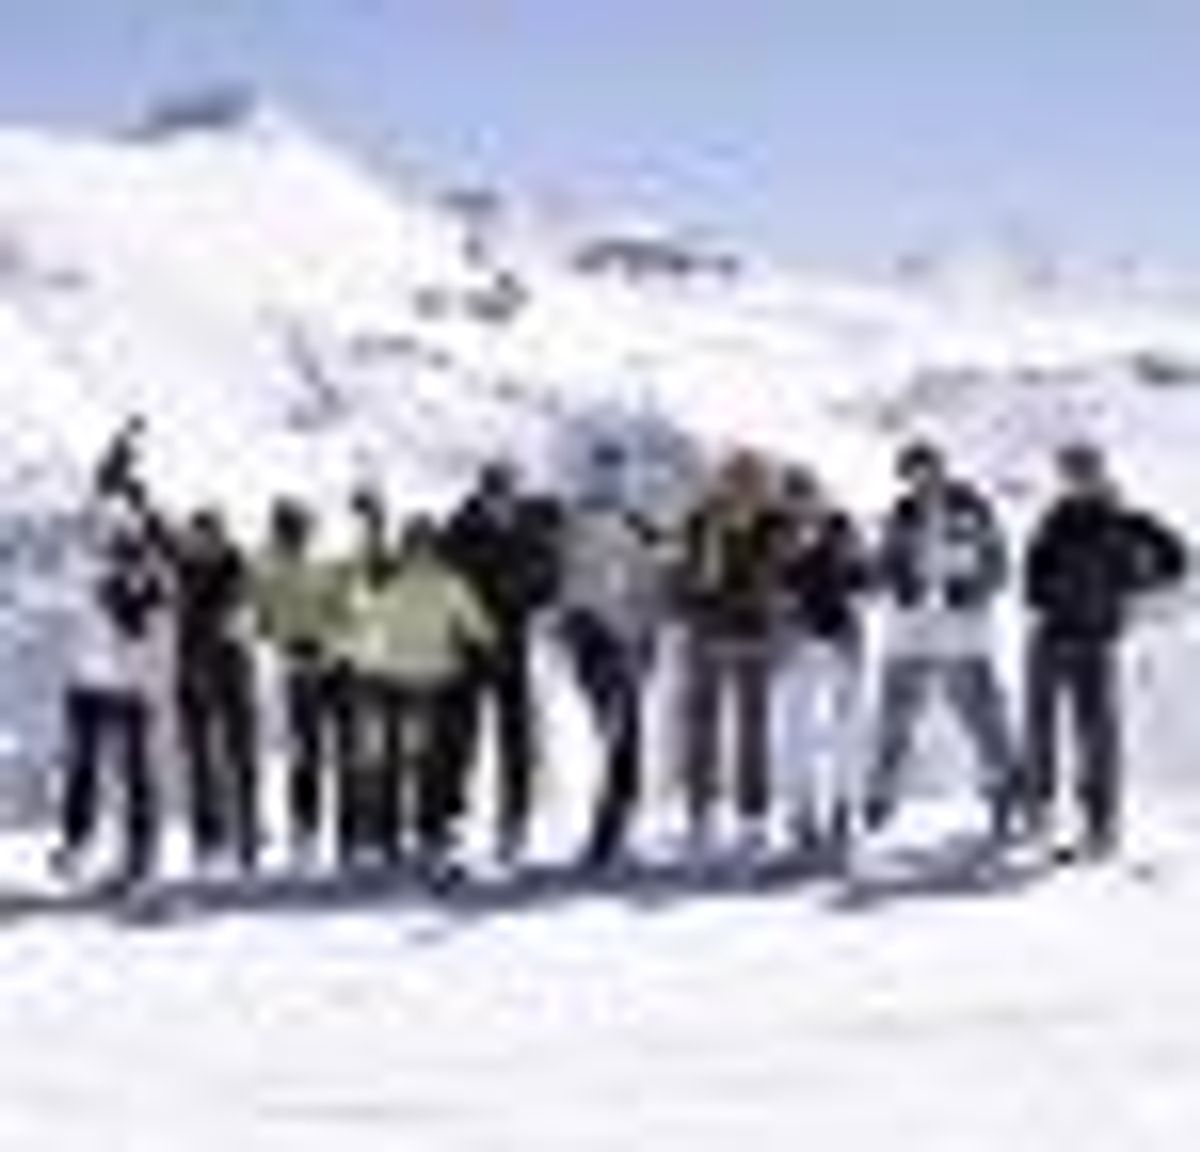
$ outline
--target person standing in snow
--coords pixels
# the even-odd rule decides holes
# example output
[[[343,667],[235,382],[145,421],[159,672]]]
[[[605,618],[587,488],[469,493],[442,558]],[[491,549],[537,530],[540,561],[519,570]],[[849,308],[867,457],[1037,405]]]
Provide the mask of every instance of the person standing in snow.
[[[331,649],[336,636],[341,604],[334,570],[311,555],[315,524],[311,511],[293,500],[280,500],[272,510],[267,547],[254,572],[254,596],[259,633],[279,657],[289,756],[288,799],[292,851],[299,864],[312,860],[334,784],[332,760],[341,746],[338,684]]]
[[[878,745],[867,791],[864,816],[869,827],[879,827],[890,818],[898,802],[901,771],[932,688],[940,688],[973,741],[984,768],[984,791],[996,835],[1007,835],[1020,768],[997,665],[991,609],[1008,576],[1004,536],[990,503],[970,485],[952,476],[940,448],[920,441],[906,447],[899,456],[898,471],[905,489],[885,524],[879,576],[891,608],[885,639]]]
[[[785,768],[792,786],[795,845],[805,857],[836,865],[844,858],[851,832],[861,723],[863,633],[860,598],[869,581],[869,561],[852,519],[831,505],[818,478],[805,468],[793,468],[784,473],[781,504],[784,520],[780,565],[785,607],[786,659],[776,703]]]
[[[477,669],[476,690],[459,700],[460,721],[467,731],[477,727],[479,704],[487,698],[495,703],[499,736],[500,787],[499,808],[499,855],[502,861],[514,863],[524,852],[531,820],[541,752],[532,682],[532,650],[535,619],[552,601],[557,585],[556,557],[557,511],[551,501],[524,493],[514,467],[499,461],[484,468],[475,489],[451,519],[445,534],[446,556],[466,578],[497,629],[497,640],[486,664]]]
[[[119,754],[117,765],[124,806],[123,859],[116,879],[130,885],[146,878],[152,870],[159,840],[160,806],[151,758],[155,695],[161,652],[161,629],[169,590],[153,523],[140,487],[127,484],[125,476],[105,471],[98,478],[98,490],[85,515],[86,555],[82,574],[72,670],[64,704],[66,752],[60,843],[52,854],[52,866],[63,875],[73,876],[96,831],[100,811],[102,759],[110,748]]]
[[[455,688],[476,654],[491,647],[495,635],[485,612],[469,585],[444,558],[437,529],[430,519],[418,516],[408,526],[395,564],[352,586],[347,597],[346,640],[354,670],[358,761],[350,768],[358,788],[368,787],[373,799],[368,843],[388,864],[400,861],[409,834],[415,834],[418,867],[433,880],[447,876],[452,863],[454,824],[463,809],[463,782],[455,729],[459,718]]]
[[[562,640],[595,720],[606,753],[604,776],[584,857],[587,867],[602,868],[614,862],[624,851],[641,790],[643,743],[643,695],[654,660],[656,631],[665,588],[657,532],[632,504],[626,458],[619,445],[604,443],[592,452],[584,493],[564,511],[560,537],[562,579],[559,598]]]
[[[376,774],[363,770],[371,754],[369,745],[374,733],[364,729],[364,719],[369,713],[367,674],[359,665],[362,620],[372,604],[381,599],[394,574],[397,559],[388,531],[388,509],[381,493],[368,486],[354,491],[349,505],[356,538],[350,555],[334,566],[336,622],[330,641],[330,699],[337,769],[337,846],[341,863],[351,866],[365,850],[380,851],[391,827],[383,828],[393,817],[383,814]]]
[[[686,631],[683,698],[682,774],[689,815],[689,833],[695,850],[703,854],[710,844],[720,791],[723,720],[727,701],[732,705],[736,731],[735,802],[741,821],[742,849],[758,854],[766,845],[770,801],[769,718],[781,576],[780,564],[783,528],[766,463],[754,453],[738,452],[726,463],[715,485],[686,522],[675,590]]]
[[[192,829],[196,859],[202,868],[232,857],[245,871],[254,869],[260,848],[258,738],[254,655],[250,635],[252,585],[249,567],[218,512],[206,509],[195,513],[170,542],[174,584],[176,660],[176,695],[184,754],[188,772]]]
[[[1025,599],[1032,615],[1027,656],[1026,740],[1028,777],[1024,799],[1035,831],[1045,831],[1058,787],[1061,763],[1057,723],[1064,705],[1070,712],[1079,758],[1075,789],[1084,823],[1083,852],[1094,857],[1108,855],[1119,845],[1123,772],[1119,694],[1119,651],[1132,606],[1139,596],[1176,584],[1185,577],[1188,565],[1187,550],[1177,535],[1150,515],[1127,507],[1100,450],[1091,444],[1079,443],[1064,448],[1057,461],[1062,491],[1035,528],[1025,560]]]

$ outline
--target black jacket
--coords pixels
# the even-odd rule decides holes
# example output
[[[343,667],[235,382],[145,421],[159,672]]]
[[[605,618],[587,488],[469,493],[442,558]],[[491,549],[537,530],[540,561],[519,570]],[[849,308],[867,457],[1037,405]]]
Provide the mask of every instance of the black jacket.
[[[804,632],[821,639],[844,643],[856,643],[860,629],[856,597],[868,584],[868,565],[857,531],[849,517],[838,512],[827,516],[817,531],[805,540],[792,531],[783,546],[782,579],[790,620]]]
[[[183,543],[176,548],[173,554],[175,588],[177,649],[181,682],[185,684],[214,685],[229,675],[240,674],[248,653],[239,625],[250,594],[247,566],[239,550],[231,544],[203,553]]]
[[[1051,635],[1074,639],[1108,640],[1118,637],[1125,625],[1129,604],[1136,595],[1179,581],[1185,576],[1188,562],[1185,544],[1172,532],[1147,514],[1126,510],[1110,499],[1065,497],[1051,508],[1034,532],[1025,562],[1025,595],[1042,628]]]
[[[448,560],[472,586],[494,621],[503,630],[522,629],[536,611],[547,604],[555,595],[559,581],[557,541],[560,517],[557,507],[549,500],[521,497],[504,515],[491,508],[485,499],[470,497],[452,518],[443,535],[443,550]]]

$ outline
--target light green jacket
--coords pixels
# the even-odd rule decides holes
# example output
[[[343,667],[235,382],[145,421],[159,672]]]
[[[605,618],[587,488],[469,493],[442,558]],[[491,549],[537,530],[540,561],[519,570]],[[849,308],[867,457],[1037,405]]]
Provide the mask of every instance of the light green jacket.
[[[344,625],[346,610],[345,597],[346,583],[336,566],[307,559],[296,560],[276,555],[267,555],[257,564],[254,575],[254,600],[260,633],[269,643],[284,650],[301,648],[327,652],[335,647]]]
[[[446,683],[461,672],[468,648],[489,646],[493,640],[493,627],[484,610],[464,580],[445,564],[435,560],[415,560],[402,564],[388,580],[376,586],[360,579],[351,582],[346,600],[346,613],[340,653],[357,670],[368,675],[377,675],[420,688]]]

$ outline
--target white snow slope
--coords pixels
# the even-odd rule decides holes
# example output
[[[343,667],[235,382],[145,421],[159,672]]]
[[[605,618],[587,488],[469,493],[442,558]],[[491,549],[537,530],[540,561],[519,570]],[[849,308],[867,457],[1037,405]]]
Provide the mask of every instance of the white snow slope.
[[[1191,1151],[1200,1127],[1200,928],[1200,807],[1192,780],[1200,733],[1192,701],[1200,625],[1183,602],[1147,621],[1129,658],[1135,807],[1128,863],[1076,874],[1015,870],[990,881],[963,869],[958,840],[978,814],[953,794],[931,800],[891,842],[869,846],[856,884],[712,890],[678,881],[590,894],[560,890],[439,907],[400,891],[333,897],[273,879],[262,894],[211,894],[157,923],[137,922],[48,890],[36,835],[8,833],[0,857],[0,1149],[515,1151],[520,1150],[919,1149],[923,1152]],[[29,715],[50,697],[52,627],[38,599],[62,560],[56,523],[79,495],[96,448],[134,410],[149,416],[154,479],[177,505],[220,499],[253,527],[268,493],[295,489],[334,507],[358,479],[379,479],[401,503],[447,500],[475,461],[502,450],[543,476],[571,460],[579,439],[611,426],[636,431],[647,452],[707,453],[738,441],[818,462],[856,506],[878,507],[894,440],[917,429],[937,432],[998,485],[1016,524],[1025,520],[1052,444],[1084,429],[1111,441],[1134,490],[1193,528],[1200,526],[1194,447],[1200,424],[1200,299],[1185,290],[976,263],[869,280],[808,275],[749,260],[685,273],[644,257],[677,253],[669,232],[633,235],[603,222],[549,222],[525,206],[388,184],[278,113],[256,109],[226,123],[108,141],[0,133],[0,545],[0,687],[5,749],[29,777]],[[562,850],[579,829],[594,762],[576,704],[558,681],[547,850]],[[625,261],[580,271],[579,253],[615,239]],[[655,819],[673,809],[669,779],[654,788]]]
[[[548,1148],[628,1151],[826,1148],[996,1152],[1188,1152],[1200,1119],[1200,980],[1195,967],[1200,878],[1195,820],[1140,845],[1152,864],[984,886],[958,882],[931,857],[902,877],[863,886],[871,898],[848,902],[835,891],[797,886],[769,892],[638,891],[439,908],[403,895],[352,902],[234,900],[154,926],[28,902],[33,876],[6,854],[6,889],[0,900],[0,1138],[5,1148],[278,1152],[314,1149],[504,1152]]]
[[[426,499],[459,487],[467,464],[502,450],[520,457],[537,473],[553,465],[566,427],[603,415],[676,429],[709,449],[744,441],[794,456],[813,457],[860,502],[879,495],[879,442],[918,422],[1000,421],[999,434],[971,447],[1014,468],[1013,446],[1038,447],[1070,426],[1153,433],[1155,452],[1190,438],[1200,366],[1199,295],[998,268],[980,260],[872,280],[806,275],[747,258],[713,272],[666,230],[549,219],[521,203],[498,198],[486,220],[460,207],[467,194],[384,181],[273,109],[251,106],[230,122],[111,139],[60,137],[16,129],[0,133],[0,393],[5,407],[0,495],[7,504],[63,503],[104,438],[133,411],[150,417],[155,474],[178,503],[220,498],[250,517],[279,488],[298,488],[335,502],[354,480],[377,475],[402,500]],[[582,267],[585,252],[635,244],[695,256],[693,272],[616,261]],[[1170,378],[1143,387],[1141,372],[1159,368]]]

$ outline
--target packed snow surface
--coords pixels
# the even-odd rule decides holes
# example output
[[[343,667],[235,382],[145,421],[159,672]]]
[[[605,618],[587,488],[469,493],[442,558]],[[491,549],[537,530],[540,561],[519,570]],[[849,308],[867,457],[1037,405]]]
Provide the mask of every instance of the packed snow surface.
[[[1188,1151],[1200,1119],[1200,977],[1195,966],[1200,878],[1195,825],[1161,825],[1147,863],[987,885],[956,881],[931,852],[905,881],[882,882],[859,903],[817,886],[707,894],[686,886],[437,906],[400,894],[332,905],[320,899],[228,900],[164,923],[137,925],[94,911],[31,909],[9,859],[0,938],[0,1136],[6,1148],[154,1150],[412,1149],[427,1152],[548,1148],[644,1150],[820,1147],[848,1149]]]

